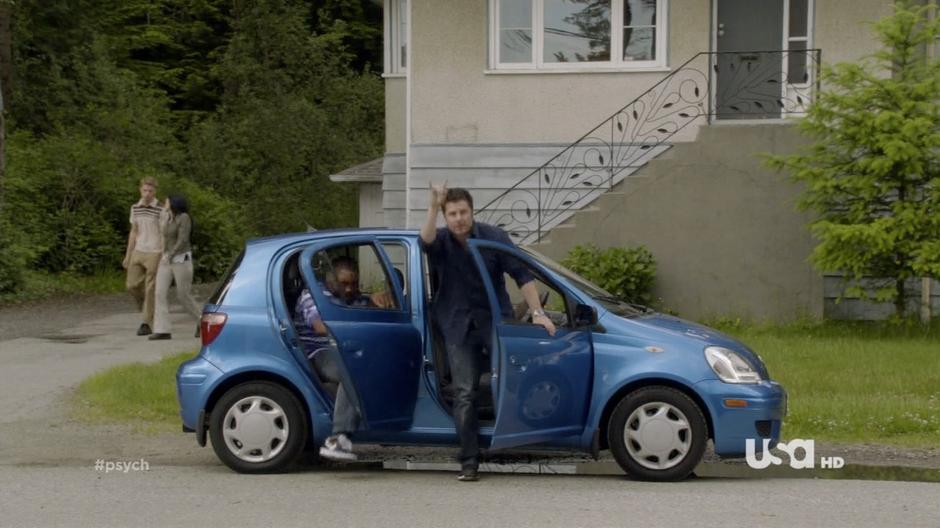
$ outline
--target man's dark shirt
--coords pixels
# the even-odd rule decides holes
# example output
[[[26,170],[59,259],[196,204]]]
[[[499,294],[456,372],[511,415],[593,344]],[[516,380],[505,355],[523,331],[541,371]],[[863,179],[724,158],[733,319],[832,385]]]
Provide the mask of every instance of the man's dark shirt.
[[[422,247],[427,254],[433,283],[437,287],[432,304],[432,314],[447,344],[464,344],[469,329],[478,328],[486,339],[492,324],[490,305],[483,282],[469,248],[462,245],[445,226],[437,229],[434,242],[430,244],[422,243]],[[505,285],[504,272],[510,275],[520,287],[534,279],[527,268],[518,260],[498,251],[480,251],[495,290],[503,318],[511,318],[513,311]],[[501,242],[509,246],[514,246],[508,235],[501,228],[475,221],[470,234],[470,238]]]

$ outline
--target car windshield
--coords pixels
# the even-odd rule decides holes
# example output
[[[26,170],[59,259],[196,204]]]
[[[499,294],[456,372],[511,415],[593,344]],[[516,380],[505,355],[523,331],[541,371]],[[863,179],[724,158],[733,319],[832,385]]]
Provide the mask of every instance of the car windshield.
[[[622,317],[633,317],[654,311],[645,306],[625,302],[621,299],[551,259],[529,248],[519,248],[553,271],[561,275],[571,282],[574,286],[610,311]]]

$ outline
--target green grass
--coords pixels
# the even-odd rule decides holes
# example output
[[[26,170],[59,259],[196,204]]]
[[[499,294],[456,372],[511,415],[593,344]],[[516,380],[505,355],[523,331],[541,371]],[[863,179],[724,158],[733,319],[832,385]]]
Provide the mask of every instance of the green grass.
[[[740,339],[763,357],[772,377],[786,386],[790,399],[790,414],[785,420],[782,434],[786,439],[799,438],[851,443],[878,443],[920,447],[940,447],[940,324],[925,328],[914,325],[847,323],[804,324],[759,327],[716,323],[720,329]]]
[[[115,367],[94,375],[82,382],[75,393],[73,409],[75,417],[82,421],[93,423],[128,423],[149,431],[178,430],[180,425],[179,408],[175,391],[175,376],[178,366],[195,355],[195,351],[165,357],[155,363],[134,363]]]
[[[88,276],[65,273],[55,274],[40,271],[30,270],[25,273],[23,286],[14,293],[0,293],[0,306],[41,300],[61,296],[84,294],[93,294],[116,293],[125,291],[125,276],[123,272],[115,271],[102,272],[95,275]]]

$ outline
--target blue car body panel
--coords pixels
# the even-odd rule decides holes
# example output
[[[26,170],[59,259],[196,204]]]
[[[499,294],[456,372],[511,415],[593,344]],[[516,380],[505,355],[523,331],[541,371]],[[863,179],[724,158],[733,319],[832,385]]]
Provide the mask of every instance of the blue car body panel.
[[[494,449],[537,444],[591,451],[606,416],[625,392],[647,384],[665,384],[686,392],[699,404],[708,421],[718,455],[741,456],[747,438],[769,438],[776,443],[787,406],[785,390],[771,380],[760,358],[743,344],[712,329],[674,317],[653,313],[626,318],[608,311],[568,279],[521,250],[486,241],[472,241],[475,253],[484,248],[504,250],[522,259],[567,296],[568,302],[589,305],[598,312],[598,324],[592,328],[561,328],[553,339],[539,326],[502,322],[494,309],[492,366],[496,415],[494,423],[481,428],[481,438]],[[208,416],[211,405],[232,385],[255,379],[277,379],[296,393],[307,409],[314,441],[320,441],[330,434],[332,399],[317,381],[292,328],[291,310],[283,300],[282,270],[289,256],[354,241],[373,244],[387,269],[391,264],[380,244],[388,241],[404,244],[411,263],[406,272],[413,291],[404,297],[398,277],[393,277],[400,311],[353,310],[328,306],[322,295],[316,301],[339,344],[346,373],[366,422],[357,435],[358,441],[397,444],[456,445],[454,423],[440,397],[424,289],[425,280],[421,250],[415,231],[373,229],[325,231],[272,237],[248,242],[241,262],[216,304],[206,304],[205,312],[225,312],[227,320],[220,334],[193,359],[182,364],[177,372],[177,390],[184,427],[195,430],[201,411]],[[727,348],[745,357],[766,380],[756,384],[731,384],[720,381],[705,360],[704,350],[711,345]],[[315,280],[308,258],[301,266],[307,285]],[[482,273],[492,305],[497,306],[495,294],[486,273]],[[747,408],[725,406],[725,399],[747,400]],[[557,394],[564,405],[546,405]],[[378,355],[380,349],[396,355]]]

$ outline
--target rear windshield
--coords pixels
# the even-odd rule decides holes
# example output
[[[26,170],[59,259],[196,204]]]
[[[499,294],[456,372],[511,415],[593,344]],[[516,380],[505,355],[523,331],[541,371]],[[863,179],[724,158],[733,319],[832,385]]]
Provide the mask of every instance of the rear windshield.
[[[215,305],[219,305],[223,304],[224,299],[231,285],[244,256],[245,252],[243,249],[242,251],[233,262],[224,275],[218,287],[206,303],[208,304]]]

